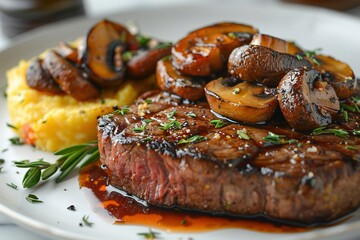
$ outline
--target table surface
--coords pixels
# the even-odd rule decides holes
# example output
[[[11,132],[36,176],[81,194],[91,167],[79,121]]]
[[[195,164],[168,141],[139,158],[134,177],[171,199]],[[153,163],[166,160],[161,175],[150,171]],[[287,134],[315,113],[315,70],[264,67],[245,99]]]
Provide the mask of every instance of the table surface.
[[[102,0],[100,5],[100,1],[96,0],[83,0],[85,5],[86,16],[93,17],[105,16],[107,15],[116,13],[116,11],[120,10],[129,9],[135,7],[140,7],[144,4],[160,4],[166,0],[123,0],[119,1],[107,0]],[[1,239],[6,240],[24,240],[22,239],[31,240],[47,240],[49,239],[38,235],[13,223],[9,218],[5,216],[0,213],[0,233]],[[11,39],[7,38],[0,30],[0,51],[8,46]],[[360,18],[360,7],[347,11],[348,14],[355,16]],[[255,2],[260,3],[268,0],[246,0],[253,3]],[[170,0],[166,3],[173,2],[177,2],[181,0]],[[180,1],[184,2],[185,0]],[[190,0],[195,1],[197,0]]]

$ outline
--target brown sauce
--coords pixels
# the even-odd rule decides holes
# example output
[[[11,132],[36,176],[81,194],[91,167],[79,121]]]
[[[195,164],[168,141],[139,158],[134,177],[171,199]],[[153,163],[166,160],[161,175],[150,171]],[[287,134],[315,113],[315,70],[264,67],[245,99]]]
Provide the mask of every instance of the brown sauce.
[[[157,228],[172,232],[196,232],[214,230],[228,228],[240,228],[255,231],[277,233],[290,233],[309,231],[312,228],[294,227],[266,221],[262,221],[253,219],[245,219],[217,216],[174,209],[166,209],[157,207],[149,206],[144,203],[138,202],[139,200],[126,194],[126,193],[114,188],[109,185],[109,179],[105,171],[101,168],[99,164],[94,164],[81,171],[79,179],[81,188],[89,188],[100,202],[100,206],[92,206],[96,208],[104,208],[110,215],[114,217],[114,222],[118,224],[123,224],[142,225],[154,228]]]

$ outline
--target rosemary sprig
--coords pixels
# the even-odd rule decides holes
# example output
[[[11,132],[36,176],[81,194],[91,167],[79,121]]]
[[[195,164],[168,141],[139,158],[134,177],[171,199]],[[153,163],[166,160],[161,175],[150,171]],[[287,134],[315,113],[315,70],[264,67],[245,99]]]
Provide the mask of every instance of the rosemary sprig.
[[[263,138],[266,142],[268,142],[272,144],[278,145],[279,144],[293,144],[298,142],[297,140],[293,139],[286,139],[286,136],[284,135],[278,135],[274,133],[270,132],[269,131],[267,136]]]
[[[86,144],[75,145],[70,147],[65,148],[55,152],[55,155],[60,156],[54,163],[47,162],[42,159],[35,161],[24,160],[20,161],[15,161],[14,163],[17,167],[22,168],[29,168],[25,174],[23,178],[22,184],[24,188],[31,188],[38,184],[41,180],[45,181],[52,177],[55,173],[60,172],[60,174],[56,177],[55,181],[58,183],[65,179],[81,162],[80,169],[87,165],[99,159],[99,152],[97,142],[93,141]]]
[[[315,135],[332,134],[339,137],[345,138],[349,137],[349,133],[346,131],[342,129],[326,129],[326,126],[322,126],[324,127],[321,127],[314,129],[312,133],[310,134]],[[355,132],[354,133],[355,135]]]
[[[146,239],[152,240],[157,238],[157,237],[160,233],[152,231],[150,228],[149,231],[150,232],[138,233],[139,236],[142,236]]]

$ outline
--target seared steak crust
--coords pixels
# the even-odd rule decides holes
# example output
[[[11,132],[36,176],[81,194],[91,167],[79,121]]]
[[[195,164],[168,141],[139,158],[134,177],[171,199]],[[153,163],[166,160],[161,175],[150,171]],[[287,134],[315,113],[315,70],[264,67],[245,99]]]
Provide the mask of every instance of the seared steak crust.
[[[353,147],[360,144],[360,140],[355,136],[351,136],[345,140],[339,137],[328,135],[315,136],[296,133],[280,121],[261,126],[250,126],[226,122],[225,126],[215,128],[216,117],[212,114],[206,103],[190,103],[169,94],[152,92],[147,94],[135,104],[129,107],[129,111],[110,114],[99,118],[98,136],[101,161],[106,167],[112,185],[145,200],[150,204],[169,207],[176,207],[214,213],[251,217],[256,216],[264,216],[284,221],[305,224],[332,221],[356,209],[360,204],[360,186],[359,151]],[[271,132],[284,135],[284,139],[297,139],[290,144],[273,144],[263,139]],[[349,129],[358,127],[358,116],[353,115],[354,123],[340,126]],[[246,133],[250,139],[242,139],[239,132]],[[352,145],[351,150],[345,147]]]

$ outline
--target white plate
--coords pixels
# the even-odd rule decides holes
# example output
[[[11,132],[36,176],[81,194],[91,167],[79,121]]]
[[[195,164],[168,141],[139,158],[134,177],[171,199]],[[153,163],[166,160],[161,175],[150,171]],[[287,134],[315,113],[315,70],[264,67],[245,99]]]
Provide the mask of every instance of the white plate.
[[[251,5],[245,5],[223,1],[206,5],[200,4],[169,6],[126,11],[119,16],[112,17],[112,19],[123,23],[130,19],[135,20],[141,28],[142,32],[168,40],[176,40],[183,36],[192,29],[219,21],[232,21],[248,23],[259,28],[261,32],[270,34],[283,38],[294,40],[306,49],[322,48],[324,53],[330,54],[349,63],[355,71],[359,71],[360,61],[360,21],[351,17],[336,13],[312,8],[298,7],[282,5],[267,5],[262,8]],[[0,128],[0,158],[6,159],[6,163],[0,176],[0,211],[18,223],[27,228],[52,238],[61,239],[124,239],[128,240],[137,239],[143,239],[136,233],[149,231],[146,226],[114,225],[111,220],[104,218],[104,211],[91,208],[94,204],[79,188],[76,174],[71,177],[63,183],[56,185],[51,181],[41,187],[30,190],[21,189],[21,181],[24,171],[15,167],[10,161],[26,159],[34,160],[43,157],[48,160],[53,159],[53,155],[36,150],[29,146],[11,146],[8,139],[14,135],[6,125],[9,121],[6,107],[6,101],[1,95],[0,100],[1,111]],[[0,53],[0,61],[1,87],[5,84],[5,70],[16,65],[20,59],[26,59],[38,54],[48,47],[52,47],[61,40],[70,41],[85,33],[96,20],[80,19],[61,23],[40,29],[22,37],[14,42],[12,46]],[[215,239],[275,239],[279,240],[312,239],[346,239],[352,237],[360,236],[360,214],[358,210],[354,217],[348,221],[333,227],[315,229],[308,232],[296,234],[268,234],[239,229],[229,229],[200,233],[174,233],[161,231],[161,239]],[[30,204],[24,198],[30,193],[34,193],[45,203],[39,204]],[[79,223],[84,215],[89,215],[90,221],[95,223],[93,227],[79,227]],[[19,190],[14,190],[5,184],[13,182],[19,186]],[[77,206],[77,211],[73,212],[66,209],[71,204]],[[2,152],[3,148],[9,151]]]

